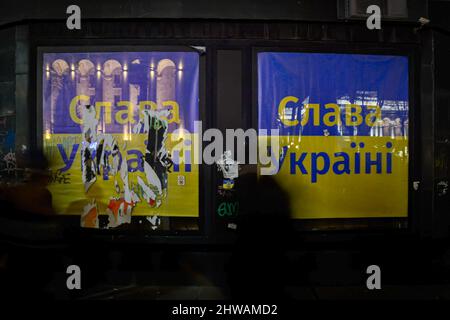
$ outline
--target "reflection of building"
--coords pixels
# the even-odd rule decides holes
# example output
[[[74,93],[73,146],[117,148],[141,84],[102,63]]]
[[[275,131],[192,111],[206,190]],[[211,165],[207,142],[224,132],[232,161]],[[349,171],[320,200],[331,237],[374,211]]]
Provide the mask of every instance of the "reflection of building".
[[[158,107],[162,107],[162,102],[169,100],[175,100],[175,75],[176,67],[173,61],[168,59],[163,59],[158,63],[157,70],[156,98],[157,103]]]
[[[95,85],[95,66],[90,60],[84,59],[79,61],[78,66],[78,71],[79,75],[78,80],[76,83],[76,89],[77,95],[83,95],[91,97],[95,97],[96,90]],[[89,103],[87,102],[89,101],[81,100],[79,105],[77,107],[77,114],[81,119],[82,113],[82,107]]]
[[[102,102],[107,104],[111,107],[104,109],[103,117],[101,119],[102,132],[107,132],[105,118],[111,118],[111,109],[115,104],[115,102],[122,100],[122,79],[123,81],[122,65],[116,60],[107,60],[103,65],[102,90]]]
[[[389,218],[369,215],[371,210],[385,208],[390,201],[402,202],[398,194],[385,192],[390,187],[379,174],[375,179],[381,180],[379,189],[362,174],[354,178],[365,182],[372,193],[365,197],[357,196],[347,189],[348,176],[341,174],[338,180],[326,180],[335,192],[326,193],[323,189],[301,183],[288,184],[286,190],[293,192],[292,201],[305,197],[304,203],[317,208],[322,215],[329,198],[340,190],[345,190],[350,197],[339,199],[343,207],[353,208],[370,219],[354,218],[310,219],[294,222],[299,238],[271,223],[267,231],[249,226],[248,238],[239,224],[236,232],[235,218],[219,217],[214,206],[221,203],[208,166],[199,166],[201,219],[179,217],[163,218],[157,231],[170,231],[169,237],[164,233],[140,235],[147,221],[143,218],[142,225],[117,237],[111,233],[86,237],[80,232],[80,245],[87,258],[96,256],[94,263],[103,257],[114,257],[113,271],[124,264],[130,272],[112,281],[133,278],[132,289],[96,294],[100,297],[131,298],[142,294],[142,298],[162,298],[152,290],[139,290],[156,280],[163,291],[185,285],[185,278],[177,276],[178,264],[169,264],[181,249],[193,272],[218,284],[218,288],[197,287],[198,299],[211,298],[207,292],[234,292],[233,283],[228,283],[223,275],[223,261],[229,260],[229,251],[241,248],[232,245],[238,233],[242,239],[255,242],[264,238],[277,241],[272,247],[288,252],[289,262],[277,261],[280,251],[262,253],[256,261],[270,262],[246,268],[258,276],[266,271],[285,275],[285,284],[292,298],[353,297],[364,290],[364,270],[369,263],[381,263],[383,275],[386,267],[390,279],[405,279],[403,287],[393,288],[395,298],[445,296],[444,286],[423,286],[421,292],[406,283],[410,274],[413,282],[426,285],[425,279],[437,284],[449,273],[438,261],[447,262],[444,245],[450,233],[449,196],[440,194],[435,183],[449,179],[450,132],[448,99],[449,43],[445,29],[449,30],[448,3],[440,0],[330,1],[286,1],[282,5],[275,1],[229,1],[220,5],[210,1],[159,1],[137,0],[131,6],[115,0],[81,1],[76,2],[83,10],[82,30],[66,30],[64,7],[57,9],[61,19],[53,19],[56,11],[38,0],[31,5],[18,1],[3,12],[0,89],[1,111],[10,110],[14,113],[17,152],[22,146],[33,147],[39,139],[39,118],[43,93],[39,91],[40,73],[34,66],[41,59],[40,52],[51,52],[52,48],[38,47],[52,45],[59,51],[79,53],[88,50],[108,51],[113,46],[125,52],[141,50],[188,50],[191,45],[201,52],[200,89],[201,114],[209,128],[257,128],[257,60],[259,51],[287,51],[331,53],[373,53],[383,55],[408,55],[410,63],[409,79],[411,125],[411,164],[408,176],[394,181],[408,190],[408,218]],[[129,101],[156,101],[157,67],[161,57],[140,60],[150,67],[133,66],[140,69],[139,82],[132,79],[132,58],[128,59]],[[400,2],[407,11],[406,16],[400,11],[398,16],[382,22],[382,30],[368,30],[365,21],[348,18],[351,13],[365,13],[368,4],[383,3],[383,17]],[[102,101],[103,64],[104,60],[90,59],[95,66],[94,78],[90,77],[91,102]],[[198,189],[188,189],[180,200],[175,198],[172,203],[180,204],[180,213],[185,212],[190,200],[184,195],[192,195]],[[391,116],[384,113],[370,134],[384,141],[382,119]],[[325,287],[341,285],[331,290],[302,290],[301,284],[310,282]],[[72,296],[50,284],[47,291],[58,299]],[[195,249],[211,242],[220,251],[198,254]],[[173,178],[184,181],[175,188],[186,190],[191,177],[177,174]],[[50,81],[47,81],[46,120],[50,124]],[[417,17],[427,17],[433,23],[418,30]],[[70,64],[79,62],[67,59],[63,74],[71,80]],[[310,77],[333,79],[333,69]],[[348,88],[365,76],[363,72],[349,79]],[[21,234],[29,244],[34,240],[26,227]],[[70,253],[77,250],[64,250],[67,261],[79,261]],[[56,270],[46,265],[55,259],[41,259],[43,270]],[[254,286],[261,296],[272,286]],[[52,72],[54,92],[58,92],[57,73]],[[98,288],[109,288],[109,283],[104,286],[100,278],[93,279]],[[37,225],[36,233],[43,229],[48,239],[55,228],[46,230]],[[323,201],[313,201],[312,192],[324,195]],[[80,78],[80,90],[84,92],[89,85]],[[175,71],[175,95],[181,89]],[[362,290],[344,290],[358,282]],[[408,134],[408,120],[402,119],[406,138]],[[25,272],[16,272],[20,281],[28,273],[24,265]],[[289,245],[275,246],[289,236]],[[289,168],[290,158],[287,153],[283,168]],[[336,125],[337,134],[344,135],[342,125]],[[367,89],[380,80],[368,79]],[[270,269],[273,261],[283,268]],[[138,271],[150,268],[150,272],[135,272],[134,265]],[[309,92],[288,92],[305,96]],[[61,101],[61,92],[52,99]],[[378,202],[377,194],[387,194]],[[6,231],[11,225],[1,223]],[[189,79],[186,68],[183,80]],[[167,246],[171,249],[169,253],[162,252]],[[295,273],[299,267],[307,272]],[[114,57],[122,66],[125,61]],[[66,147],[66,156],[70,156],[70,149]],[[47,67],[52,71],[52,59]],[[383,296],[387,290],[377,290]],[[59,108],[54,101],[52,110]],[[68,193],[66,198],[77,199]],[[235,280],[238,292],[240,282]],[[367,145],[363,152],[371,151]],[[245,173],[253,169],[245,167]]]
[[[77,82],[77,86],[76,90],[78,95],[89,95],[87,96],[95,95],[95,83],[92,83],[91,79],[95,74],[95,66],[90,60],[84,59],[80,60],[78,64],[79,78]]]
[[[53,133],[53,127],[55,122],[54,120],[56,108],[56,104],[61,90],[63,86],[63,79],[64,75],[68,72],[69,68],[69,64],[63,60],[59,59],[52,62],[52,67],[53,75],[51,79],[51,90],[50,113],[50,123],[47,123],[47,126],[44,131],[48,134]],[[46,73],[49,75],[49,72]]]
[[[122,94],[121,83],[122,85],[122,65],[116,60],[107,60],[103,65],[103,73],[102,90],[103,102],[110,102],[113,106],[116,99],[121,100]]]
[[[69,90],[73,84],[77,96],[88,96],[90,99],[79,99],[75,112],[80,119],[82,106],[101,102],[101,107],[98,108],[100,129],[106,133],[109,120],[114,121],[112,113],[113,108],[117,106],[117,102],[124,100],[131,102],[134,118],[138,115],[138,106],[141,101],[154,101],[159,108],[163,108],[163,101],[176,100],[177,88],[176,82],[181,80],[181,62],[179,68],[179,77],[177,78],[177,67],[174,61],[167,59],[163,59],[156,63],[156,67],[149,67],[141,63],[138,59],[131,62],[134,68],[132,76],[128,79],[128,65],[126,61],[122,63],[115,59],[110,59],[103,62],[94,57],[72,62],[70,58],[58,59],[46,66],[46,79],[51,80],[51,109],[48,114],[50,121],[46,122],[45,132],[49,134],[53,132],[54,120],[58,102],[64,90]],[[67,96],[63,99],[67,100]]]

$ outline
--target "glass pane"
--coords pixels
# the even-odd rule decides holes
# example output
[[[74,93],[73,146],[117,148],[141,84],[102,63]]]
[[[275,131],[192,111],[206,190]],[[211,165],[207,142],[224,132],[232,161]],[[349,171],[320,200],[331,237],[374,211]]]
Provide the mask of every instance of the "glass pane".
[[[192,162],[193,152],[189,151],[193,141],[194,121],[199,120],[199,54],[194,52],[85,52],[81,53],[43,53],[43,135],[45,152],[51,163],[52,180],[49,188],[53,196],[53,205],[58,213],[68,215],[81,215],[81,226],[95,228],[113,228],[138,219],[139,223],[145,222],[153,229],[170,230],[172,225],[191,225],[192,219],[199,217],[199,167]],[[186,223],[171,224],[167,217],[185,218]],[[199,229],[196,222],[193,229]]]

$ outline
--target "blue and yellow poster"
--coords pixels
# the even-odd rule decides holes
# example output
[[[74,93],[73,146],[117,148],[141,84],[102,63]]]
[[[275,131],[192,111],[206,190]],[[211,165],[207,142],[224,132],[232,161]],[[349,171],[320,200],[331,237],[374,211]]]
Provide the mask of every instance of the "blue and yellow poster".
[[[275,177],[290,195],[294,218],[304,219],[331,218],[407,217],[408,195],[408,58],[403,56],[344,54],[263,52],[258,54],[258,129],[278,129],[280,140],[279,170]],[[261,132],[260,139],[265,139]]]
[[[199,213],[199,189],[198,166],[191,161],[192,155],[179,147],[192,141],[193,123],[199,118],[199,55],[194,52],[93,52],[89,53],[43,53],[43,143],[45,152],[51,163],[52,182],[49,187],[53,197],[53,205],[58,213],[81,215],[81,226],[98,228],[98,215],[104,214],[109,216],[108,228],[130,222],[131,215],[148,215],[197,217]]]

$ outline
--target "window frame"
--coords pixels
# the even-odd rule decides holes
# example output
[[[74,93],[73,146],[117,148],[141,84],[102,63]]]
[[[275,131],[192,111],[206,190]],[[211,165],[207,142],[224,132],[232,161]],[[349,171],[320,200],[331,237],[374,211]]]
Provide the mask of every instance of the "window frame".
[[[207,103],[205,97],[205,93],[207,89],[206,72],[207,66],[206,57],[200,50],[188,45],[155,44],[121,45],[110,44],[93,46],[86,44],[76,45],[53,45],[44,44],[36,46],[36,53],[35,58],[36,64],[35,73],[35,86],[36,90],[35,99],[37,108],[36,109],[35,118],[32,122],[35,126],[35,139],[30,144],[42,149],[43,143],[43,94],[43,77],[44,73],[43,58],[45,53],[60,53],[115,52],[197,52],[199,56],[199,119],[205,124],[209,126],[210,122],[207,116]],[[70,215],[58,214],[55,218],[61,222],[66,228],[80,228],[80,232],[89,236],[108,236],[119,237],[126,236],[130,238],[136,237],[141,238],[147,238],[150,236],[155,242],[178,242],[182,239],[187,239],[191,238],[192,242],[200,242],[205,240],[210,232],[210,224],[207,212],[211,202],[210,195],[204,191],[207,189],[206,181],[207,177],[211,175],[209,168],[203,164],[199,164],[199,213],[198,217],[168,217],[171,219],[175,218],[186,219],[197,219],[198,230],[166,230],[168,231],[156,230],[151,232],[137,228],[129,229],[96,229],[82,228],[79,225],[80,215]]]
[[[349,44],[333,43],[329,44],[324,42],[318,43],[305,42],[300,45],[287,42],[282,45],[279,43],[275,46],[263,46],[259,45],[252,47],[252,86],[253,90],[251,119],[253,128],[258,129],[258,53],[267,52],[320,53],[384,55],[403,56],[408,58],[408,93],[409,97],[408,106],[409,131],[408,142],[409,153],[408,170],[408,184],[407,217],[403,218],[336,218],[314,219],[293,219],[294,228],[300,232],[327,232],[360,231],[367,232],[391,230],[402,232],[414,232],[418,228],[419,214],[419,197],[414,196],[413,181],[417,181],[420,174],[420,154],[417,150],[420,145],[418,138],[420,137],[419,112],[420,108],[418,94],[419,83],[415,75],[419,73],[417,69],[419,57],[416,47],[411,45],[397,45],[393,46],[385,45],[353,43]]]

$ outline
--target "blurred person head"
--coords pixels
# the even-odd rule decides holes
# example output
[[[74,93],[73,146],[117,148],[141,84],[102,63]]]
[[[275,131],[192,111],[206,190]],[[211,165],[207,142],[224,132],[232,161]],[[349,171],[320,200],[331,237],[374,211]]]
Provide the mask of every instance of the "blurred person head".
[[[50,193],[46,188],[49,182],[50,177],[50,173],[48,169],[48,162],[42,151],[38,149],[33,149],[19,154],[18,161],[19,166],[23,168],[23,181],[18,185],[6,188],[2,192],[2,201],[9,204],[9,213],[17,214],[17,213],[40,214],[46,215],[53,213],[52,204],[52,198]]]

